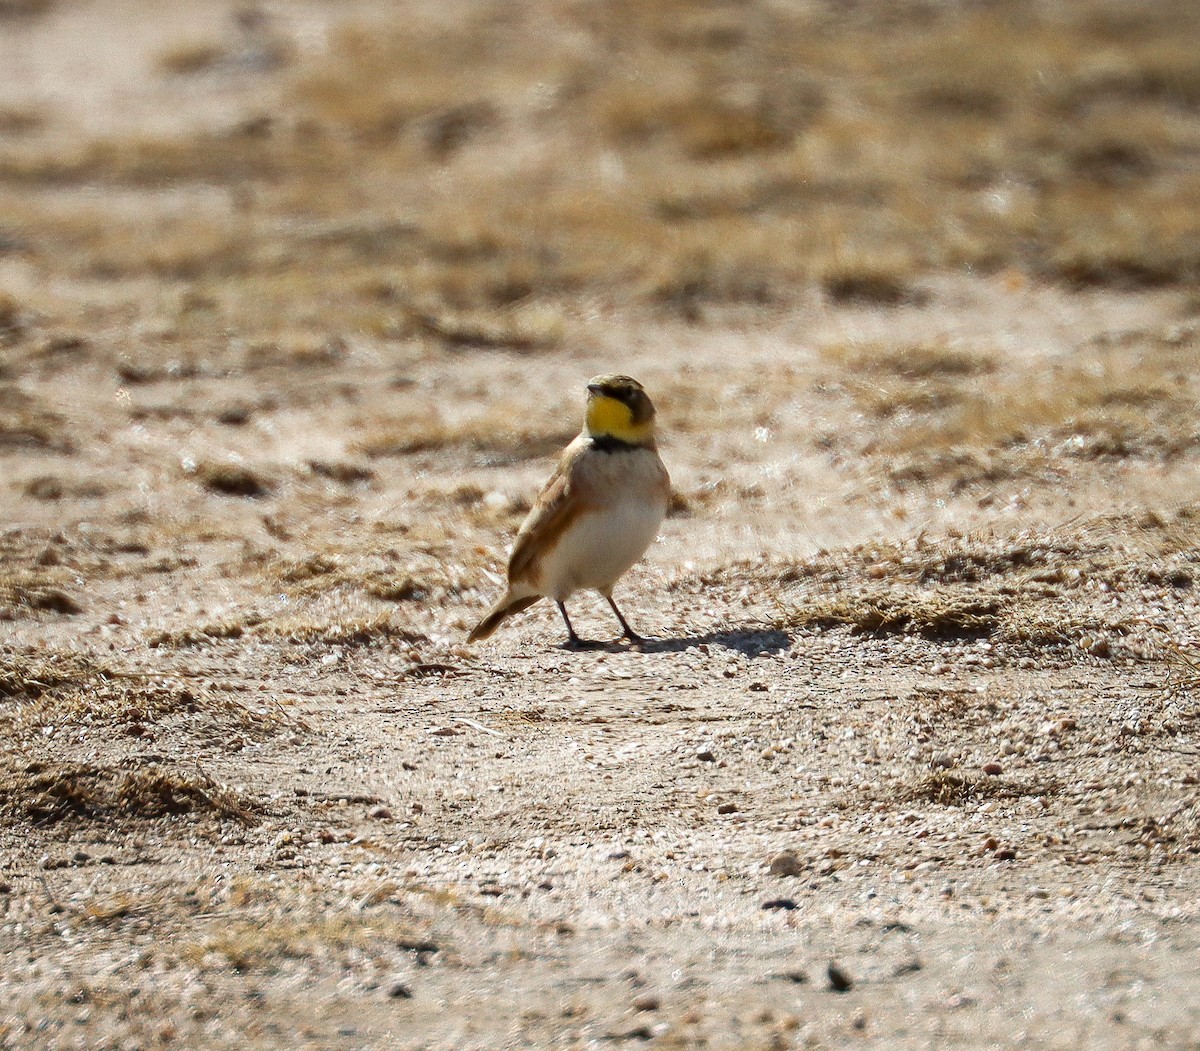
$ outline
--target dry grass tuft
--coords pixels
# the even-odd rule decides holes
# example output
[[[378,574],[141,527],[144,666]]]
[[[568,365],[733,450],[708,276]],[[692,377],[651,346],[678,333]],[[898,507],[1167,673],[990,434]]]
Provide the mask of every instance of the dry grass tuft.
[[[255,632],[258,637],[278,639],[293,643],[350,646],[367,646],[385,640],[396,640],[407,643],[428,642],[428,635],[397,624],[390,614],[331,620],[314,617],[296,617],[272,620],[261,625]]]
[[[365,914],[357,910],[351,915],[326,914],[320,917],[284,916],[265,922],[237,921],[224,925],[220,932],[186,947],[184,956],[197,964],[215,956],[240,973],[251,972],[272,973],[286,960],[339,958],[345,954],[395,966],[390,958],[398,953],[415,952],[419,955],[439,952],[439,944],[407,921],[386,913]]]
[[[993,373],[998,369],[997,357],[952,346],[943,340],[926,343],[905,344],[871,343],[841,343],[829,344],[821,348],[822,359],[837,367],[851,373],[868,373],[912,381],[947,379],[967,379]]]
[[[26,495],[41,501],[57,501],[68,497],[84,499],[96,498],[105,495],[108,489],[104,482],[94,478],[70,478],[54,474],[41,474],[27,480],[22,486],[22,490]]]
[[[906,278],[915,271],[911,264],[886,268],[878,264],[859,265],[841,264],[829,268],[821,277],[821,286],[828,297],[836,303],[850,303],[885,306],[918,305],[927,300],[926,294],[912,287]]]
[[[0,19],[32,18],[44,15],[50,12],[55,5],[55,0],[0,0]]]
[[[158,60],[159,68],[165,73],[176,76],[191,76],[214,69],[227,59],[227,48],[218,41],[197,41],[178,45],[163,53]]]
[[[374,469],[364,464],[343,460],[310,460],[308,464],[310,471],[315,475],[348,486],[362,483],[369,484],[375,481],[377,474]]]
[[[224,690],[192,682],[184,684],[175,678],[119,669],[86,656],[40,651],[0,650],[0,699],[7,698],[13,703],[4,710],[2,721],[10,739],[36,739],[45,732],[68,729],[85,739],[94,735],[111,742],[115,738],[137,738],[175,728],[222,739],[226,744],[233,739],[261,740],[275,733],[283,724],[283,715],[275,708],[245,705]]]
[[[209,491],[222,495],[258,499],[268,497],[276,490],[276,483],[260,471],[245,464],[232,461],[207,461],[197,464],[191,473],[199,484]]]
[[[779,626],[791,628],[848,626],[855,632],[882,634],[895,633],[918,634],[931,639],[985,637],[994,633],[1001,621],[1001,606],[997,600],[956,594],[949,589],[938,589],[916,595],[899,590],[890,589],[883,592],[815,603],[796,610]]]
[[[410,455],[415,453],[457,450],[472,452],[488,464],[504,464],[550,456],[562,449],[576,434],[576,429],[547,430],[543,419],[514,415],[510,407],[501,405],[475,416],[452,423],[443,421],[434,413],[416,413],[372,421],[363,428],[365,432],[351,443],[351,451],[373,458]]]
[[[78,599],[59,586],[35,578],[27,577],[0,579],[0,620],[12,619],[42,612],[69,616],[81,613],[85,608]]]
[[[459,347],[501,348],[527,351],[553,348],[559,344],[564,334],[563,317],[553,308],[531,304],[519,304],[506,310],[486,312],[454,310],[448,307],[411,308],[408,316],[419,329],[436,337],[448,345]]]
[[[84,684],[105,671],[87,659],[73,654],[36,652],[24,652],[5,648],[0,650],[0,698],[19,698],[36,699],[59,687]]]
[[[1200,425],[1193,380],[1185,358],[1195,340],[1188,326],[1124,334],[1120,339],[1095,340],[1065,362],[1007,363],[997,352],[983,353],[944,345],[832,344],[821,351],[836,381],[822,389],[848,394],[866,415],[862,452],[877,462],[881,474],[901,489],[920,484],[946,486],[954,493],[1020,477],[1050,484],[1085,461],[1141,460],[1159,464],[1175,461],[1195,448]]]
[[[0,381],[0,447],[33,448],[62,453],[73,452],[74,443],[68,431],[67,422],[62,415],[50,409],[39,399],[26,393],[13,384]]]
[[[928,639],[987,638],[1014,650],[1041,653],[1052,651],[1069,660],[1118,656],[1145,660],[1158,653],[1173,627],[1160,621],[1163,592],[1186,595],[1195,577],[1178,553],[1197,535],[1193,509],[1185,508],[1169,518],[1141,522],[1121,517],[1100,519],[1060,531],[1027,532],[1004,538],[954,535],[937,539],[922,536],[903,543],[865,545],[786,567],[777,574],[775,627],[781,630],[847,627],[855,633],[919,635]],[[1118,607],[1108,599],[1114,593],[1125,597]]]
[[[84,764],[32,763],[18,770],[0,771],[0,813],[6,821],[44,825],[70,820],[108,821],[116,818],[155,819],[185,815],[237,820],[245,824],[253,823],[258,808],[198,770],[192,773],[156,768],[133,770]]]
[[[916,783],[903,787],[896,798],[905,803],[932,803],[945,806],[961,806],[969,802],[990,799],[1011,799],[1044,794],[1047,788],[1014,781],[1010,779],[983,775],[972,775],[956,771],[941,770],[932,772]]]

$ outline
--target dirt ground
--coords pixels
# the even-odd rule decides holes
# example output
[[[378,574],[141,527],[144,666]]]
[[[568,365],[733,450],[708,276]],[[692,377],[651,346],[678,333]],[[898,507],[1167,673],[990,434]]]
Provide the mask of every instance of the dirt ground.
[[[718,0],[174,3],[158,0],[0,0],[0,1048],[437,1048],[579,1047],[1200,1048],[1200,368],[1200,14],[1191,3],[729,3]],[[661,537],[617,593],[648,645],[568,653],[556,610],[538,605],[475,648],[462,640],[499,589],[506,545],[579,420],[588,376],[633,373],[655,398],[675,494]],[[617,635],[602,601],[582,595],[571,606],[581,634]]]

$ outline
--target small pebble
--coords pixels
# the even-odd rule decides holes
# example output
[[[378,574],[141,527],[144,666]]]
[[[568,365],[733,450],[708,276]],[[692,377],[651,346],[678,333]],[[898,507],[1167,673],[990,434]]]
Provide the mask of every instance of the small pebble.
[[[729,802],[720,804],[717,808],[717,813],[722,815],[735,813],[738,811],[738,807],[735,803]]]
[[[411,999],[413,995],[411,988],[407,985],[401,982],[396,982],[389,987],[387,994],[390,998],[397,999]]]
[[[661,1004],[659,997],[651,994],[646,994],[638,997],[634,1000],[632,1005],[635,1010],[640,1011],[656,1011],[660,1008]]]
[[[983,764],[982,770],[985,774],[991,776],[997,776],[1003,773],[1003,768],[1000,763],[994,761]]]
[[[711,749],[705,748],[697,752],[696,757],[700,762],[715,762],[716,758],[714,753]]]
[[[832,991],[843,993],[849,991],[853,986],[853,982],[845,972],[835,963],[831,962],[827,968],[827,977],[829,982],[829,986]]]
[[[797,908],[796,902],[792,899],[788,898],[778,898],[764,901],[761,907],[764,910],[779,910],[790,911]]]
[[[770,874],[778,876],[794,876],[802,874],[804,870],[803,864],[795,854],[788,852],[781,852],[770,861]]]

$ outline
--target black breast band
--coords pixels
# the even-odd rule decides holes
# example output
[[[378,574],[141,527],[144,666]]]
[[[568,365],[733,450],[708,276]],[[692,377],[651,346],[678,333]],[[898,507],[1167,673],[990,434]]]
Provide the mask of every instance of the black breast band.
[[[627,451],[639,448],[639,446],[622,440],[610,435],[600,435],[591,438],[591,447],[600,451],[607,452]]]

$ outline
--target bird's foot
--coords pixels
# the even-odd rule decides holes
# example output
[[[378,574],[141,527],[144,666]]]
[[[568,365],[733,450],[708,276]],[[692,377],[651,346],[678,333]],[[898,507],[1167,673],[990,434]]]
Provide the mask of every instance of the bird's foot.
[[[570,651],[581,651],[601,649],[605,647],[606,643],[596,640],[583,639],[578,636],[572,635],[563,643],[563,648]]]

